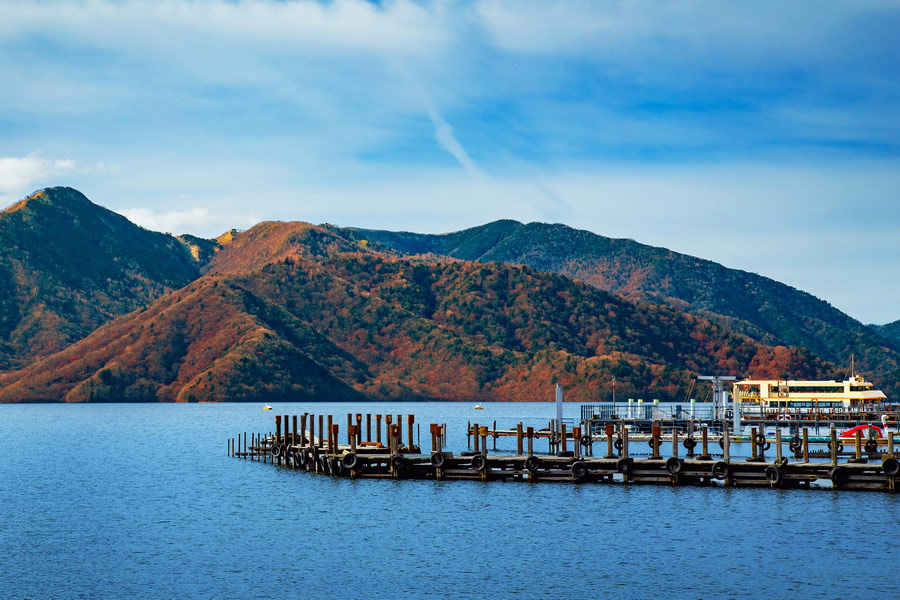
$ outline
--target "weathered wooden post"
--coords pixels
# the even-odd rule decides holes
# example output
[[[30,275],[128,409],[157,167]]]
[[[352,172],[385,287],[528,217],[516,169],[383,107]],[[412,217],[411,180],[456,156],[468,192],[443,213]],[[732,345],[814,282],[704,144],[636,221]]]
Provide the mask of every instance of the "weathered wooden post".
[[[855,431],[855,455],[854,459],[848,462],[861,463],[865,463],[869,461],[862,457],[862,435],[860,430]]]
[[[561,452],[567,452],[567,432],[565,424],[560,423],[559,426],[560,432],[561,448]]]
[[[480,441],[479,437],[480,429],[478,423],[473,423],[471,429],[473,436],[473,450],[476,454],[480,453]]]
[[[673,427],[672,434],[672,456],[678,459],[679,447],[679,433],[677,427]]]
[[[651,441],[652,455],[648,458],[653,459],[657,459],[661,458],[659,452],[661,441],[661,427],[658,423],[652,425],[651,432]]]
[[[331,425],[331,431],[332,433],[330,442],[331,442],[330,449],[329,447],[330,452],[329,453],[333,455],[336,454],[339,438],[339,425],[335,423]]]
[[[608,459],[615,458],[613,437],[615,430],[615,426],[612,422],[605,425],[605,431],[607,438],[608,451],[606,457],[604,457]]]
[[[414,444],[414,438],[413,433],[415,418],[413,414],[407,414],[408,439],[408,448],[412,451]]]
[[[280,443],[281,439],[281,415],[275,415],[274,420],[275,418],[275,444]],[[281,465],[281,456],[279,455],[277,459],[277,464]]]
[[[357,444],[361,444],[362,440],[362,414],[357,413],[356,416],[356,424],[355,422],[356,428],[355,427],[356,434],[356,440]]]
[[[298,443],[302,446],[306,446],[307,434],[307,414],[305,413],[300,416],[300,439]]]
[[[802,431],[802,454],[804,463],[809,463],[809,432],[807,427],[804,427]]]
[[[330,434],[332,434],[334,430],[333,427],[333,416],[328,414],[327,419],[327,429],[326,431]],[[335,445],[337,441],[335,439]],[[330,438],[329,441],[330,443]]]
[[[319,436],[317,440],[316,447],[320,448],[324,447],[325,442],[324,438],[328,436],[324,426],[324,415],[319,414],[318,417],[318,426]],[[329,417],[329,423],[331,418]]]
[[[830,430],[830,450],[832,466],[836,466],[837,464],[838,451],[837,446],[837,435],[834,423],[831,423]]]
[[[888,453],[889,457],[894,458],[894,437],[893,433],[889,431],[886,423],[884,429],[887,438],[888,448]]]
[[[523,454],[523,425],[520,421],[516,426],[516,454],[520,456]]]
[[[628,442],[629,434],[629,429],[626,425],[623,429],[622,434],[623,447],[622,451],[623,453],[623,458],[629,458],[629,440]]]
[[[375,414],[376,428],[376,438],[375,440],[377,444],[381,445],[381,428],[382,414]]]
[[[493,450],[496,451],[497,449],[496,444],[497,446],[497,429],[496,420],[494,420],[493,423],[493,431],[492,435],[493,439]]]
[[[731,435],[726,425],[723,431],[724,438],[723,457],[724,462],[729,463],[730,461],[730,453]]]
[[[533,448],[534,428],[530,426],[526,430],[526,436],[528,441],[527,444],[528,455],[531,456],[533,455]]]
[[[780,466],[782,463],[782,432],[780,428],[776,428],[775,434],[776,440],[775,439],[776,447],[776,464]]]
[[[388,446],[390,446],[393,435],[392,425],[393,423],[393,416],[390,414],[384,414],[385,424],[385,434],[386,432]]]
[[[402,415],[397,413],[396,426],[397,424],[398,446],[398,452],[400,447],[402,444]]]
[[[349,446],[351,439],[351,427],[353,424],[353,414],[348,412],[347,417],[347,442]]]
[[[487,449],[487,445],[488,427],[483,425],[480,429],[481,439],[481,446],[482,444],[481,454],[486,457],[488,453]]]
[[[292,445],[296,444],[301,443],[297,436],[298,430],[298,416],[293,414],[292,419],[292,437],[291,441]],[[301,436],[302,438],[302,431]]]
[[[752,426],[750,435],[751,449],[751,461],[755,461],[758,459],[757,438],[757,429]]]
[[[701,431],[702,451],[702,455],[697,459],[707,461],[712,460],[712,459],[709,453],[708,438],[708,425],[703,425]]]
[[[366,442],[371,443],[372,439],[371,435],[372,417],[372,413],[366,413]]]
[[[350,447],[350,451],[355,454],[357,451],[357,437],[359,425],[351,425]]]
[[[581,428],[577,426],[574,426],[572,431],[573,441],[573,446],[574,454],[575,458],[581,458],[581,451],[580,438]]]

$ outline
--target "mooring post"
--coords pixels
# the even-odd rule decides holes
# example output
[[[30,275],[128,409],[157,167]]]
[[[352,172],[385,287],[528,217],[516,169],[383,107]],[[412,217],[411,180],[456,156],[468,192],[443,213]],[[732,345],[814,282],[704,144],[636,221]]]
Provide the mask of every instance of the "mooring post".
[[[605,458],[615,458],[616,456],[613,450],[613,438],[615,431],[615,425],[612,423],[607,423],[605,427],[605,432],[607,436],[608,451]]]
[[[312,450],[316,445],[316,436],[315,415],[309,415],[309,439],[308,441],[311,453],[312,455]]]
[[[567,432],[565,424],[560,423],[559,426],[561,445],[561,452],[567,452]]]
[[[885,433],[887,437],[888,449],[888,453],[889,457],[894,458],[894,442],[893,433],[889,431],[886,423],[884,429]]]
[[[494,420],[493,423],[492,438],[493,436],[493,450],[496,451],[497,449],[497,427],[496,420]]]
[[[385,434],[387,439],[386,441],[389,447],[391,447],[392,440],[393,436],[393,431],[392,427],[393,421],[393,416],[390,414],[384,414],[385,424]]]
[[[526,430],[526,436],[528,441],[527,444],[528,456],[533,456],[533,450],[534,428],[530,426]]]
[[[327,419],[327,427],[326,431],[327,431],[329,435],[329,439],[328,441],[330,444],[330,437],[333,433],[333,416],[328,414]],[[327,449],[330,446],[326,446]]]
[[[413,414],[408,414],[407,416],[408,440],[407,444],[410,451],[412,451],[414,444],[414,439],[413,435],[415,418]]]
[[[776,438],[775,442],[776,444],[776,464],[780,466],[782,462],[782,432],[780,428],[776,428],[775,436]]]
[[[862,438],[861,431],[857,430],[855,433],[855,458],[857,462],[862,462]]]
[[[729,463],[730,461],[730,453],[731,435],[726,425],[723,431],[724,438],[723,457],[724,462]]]
[[[807,427],[804,427],[802,431],[802,454],[804,463],[809,463],[809,432]]]
[[[371,443],[372,439],[371,437],[372,413],[366,413],[366,440],[364,441]]]
[[[381,434],[381,430],[382,414],[376,414],[375,417],[376,425],[375,429],[376,433],[376,443],[380,445],[382,438]]]
[[[291,441],[292,445],[294,445],[303,442],[300,440],[298,440],[298,416],[293,414],[292,419],[292,437]],[[302,432],[300,437],[302,439]]]
[[[398,447],[398,452],[402,442],[402,415],[397,413],[396,426],[397,424]]]
[[[318,417],[318,426],[319,436],[317,440],[316,447],[320,448],[324,447],[325,440],[322,438],[327,437],[327,433],[324,427],[324,415],[319,414]]]
[[[353,416],[350,412],[347,415],[347,443],[349,446],[351,439],[351,427],[353,424]]]
[[[482,445],[481,454],[486,457],[488,453],[487,449],[487,445],[488,427],[483,425],[480,429],[481,437],[481,443]]]
[[[350,451],[355,454],[357,451],[357,443],[358,425],[351,426],[350,445]]]
[[[575,426],[572,431],[573,441],[573,446],[574,454],[575,458],[581,458],[581,448],[580,439],[581,427]]]
[[[673,426],[672,435],[672,456],[678,459],[679,445],[679,433],[677,428]]]
[[[473,450],[476,454],[480,453],[480,441],[479,437],[480,429],[478,423],[473,423],[471,428],[473,435]]]
[[[622,450],[623,454],[623,458],[629,458],[629,428],[624,425],[622,433],[623,448]]]
[[[520,457],[523,453],[523,425],[520,421],[516,426],[516,452]]]
[[[752,426],[750,435],[751,449],[751,460],[756,461],[758,457],[757,445],[757,429]]]
[[[331,442],[330,453],[333,455],[337,453],[337,449],[339,437],[339,425],[335,423],[331,426],[332,430]]]
[[[837,435],[834,422],[830,424],[830,450],[832,466],[837,466],[838,455],[837,446]]]
[[[274,420],[275,418],[275,438],[274,442],[277,444],[281,442],[281,415],[275,415]],[[279,455],[277,459],[277,464],[281,465],[281,456]]]
[[[702,451],[702,455],[697,459],[702,460],[711,460],[711,457],[709,453],[708,440],[708,425],[703,425],[701,429]]]
[[[356,443],[359,445],[362,441],[362,414],[357,413],[356,416],[356,424],[355,422],[356,428],[355,427],[356,434]]]
[[[659,451],[661,443],[661,427],[658,423],[652,424],[651,433],[651,439],[652,455],[648,458],[653,459],[659,459],[660,457]]]
[[[300,415],[300,430],[299,428],[300,438],[298,444],[305,447],[307,438],[307,414],[305,413],[302,415]]]

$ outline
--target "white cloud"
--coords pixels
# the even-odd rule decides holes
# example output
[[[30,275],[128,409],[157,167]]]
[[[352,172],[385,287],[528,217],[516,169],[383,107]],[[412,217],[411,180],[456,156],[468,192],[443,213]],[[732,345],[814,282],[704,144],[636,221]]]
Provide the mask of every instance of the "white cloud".
[[[256,216],[248,213],[238,214],[228,214],[210,210],[205,207],[194,207],[184,210],[161,212],[148,208],[130,208],[116,211],[133,222],[148,229],[176,234],[187,233],[202,236],[214,236],[232,228],[245,229],[261,220]]]
[[[74,170],[76,166],[74,161],[67,159],[48,159],[35,154],[19,157],[0,157],[0,197],[4,202],[17,200],[40,185],[48,183],[49,179]]]

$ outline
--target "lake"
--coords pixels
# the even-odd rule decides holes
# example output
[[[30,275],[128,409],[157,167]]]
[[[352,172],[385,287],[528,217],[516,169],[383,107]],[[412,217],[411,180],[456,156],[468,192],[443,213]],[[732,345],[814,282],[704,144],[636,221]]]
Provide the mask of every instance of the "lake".
[[[465,449],[465,422],[542,425],[556,414],[551,403],[488,403],[483,411],[473,411],[470,403],[396,403],[392,404],[282,404],[263,412],[257,404],[190,404],[0,405],[0,598],[447,598],[630,598],[843,597],[900,597],[900,584],[892,578],[899,555],[894,549],[900,497],[887,494],[845,491],[643,487],[635,486],[335,479],[226,457],[226,439],[240,432],[271,432],[274,414],[334,414],[344,434],[347,412],[414,413],[426,434],[428,422],[447,423],[451,451]],[[578,405],[567,404],[565,417],[578,418]]]

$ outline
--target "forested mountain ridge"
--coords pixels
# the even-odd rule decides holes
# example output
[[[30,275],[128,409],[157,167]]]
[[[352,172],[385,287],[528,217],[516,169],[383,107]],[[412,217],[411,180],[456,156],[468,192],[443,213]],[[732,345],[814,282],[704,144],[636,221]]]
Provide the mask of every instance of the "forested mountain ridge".
[[[648,391],[683,397],[697,371],[723,371],[778,376],[788,372],[818,377],[832,375],[831,367],[801,350],[764,346],[712,323],[665,306],[637,304],[561,276],[509,265],[397,258],[373,252],[340,253],[317,260],[305,256],[289,257],[251,272],[207,276],[139,311],[112,321],[65,350],[17,372],[0,376],[0,401],[158,401],[359,399],[526,400],[542,399],[557,381],[567,386],[569,400],[596,400],[610,394],[610,378],[616,377],[622,394]]]
[[[118,214],[91,203],[83,194],[71,188],[57,187],[40,191],[0,212],[0,368],[0,372],[27,364],[35,358],[53,353],[80,339],[108,320],[143,307],[161,296],[190,282],[199,275],[199,266],[182,243],[170,236],[140,228]]]
[[[900,378],[900,353],[888,338],[812,295],[761,275],[728,268],[714,262],[625,239],[610,238],[558,224],[530,223],[502,220],[448,234],[423,234],[349,228],[332,228],[351,241],[367,240],[406,255],[437,254],[468,260],[491,261],[524,265],[543,271],[558,273],[632,299],[665,303],[714,320],[767,345],[803,346],[824,360],[849,368],[851,354],[855,357],[857,366],[886,385],[895,385]]]

